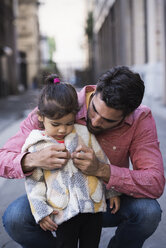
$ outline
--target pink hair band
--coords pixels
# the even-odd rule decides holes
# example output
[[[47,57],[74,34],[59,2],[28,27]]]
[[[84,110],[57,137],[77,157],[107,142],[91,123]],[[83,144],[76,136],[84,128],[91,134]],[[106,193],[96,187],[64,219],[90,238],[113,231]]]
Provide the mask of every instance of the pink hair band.
[[[57,84],[55,83],[60,83],[60,79],[58,78],[54,78],[54,83]]]

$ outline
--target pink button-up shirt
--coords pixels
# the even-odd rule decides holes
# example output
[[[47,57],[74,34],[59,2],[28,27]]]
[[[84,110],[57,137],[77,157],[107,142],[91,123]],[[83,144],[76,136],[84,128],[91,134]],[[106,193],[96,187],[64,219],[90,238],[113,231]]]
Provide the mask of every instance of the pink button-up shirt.
[[[163,163],[158,141],[155,123],[154,119],[149,108],[145,106],[139,106],[133,113],[126,117],[124,123],[120,126],[116,128],[102,132],[102,133],[96,136],[101,146],[110,160],[110,178],[107,187],[134,197],[143,198],[147,197],[150,198],[159,198],[163,192],[165,183]],[[19,132],[15,136],[10,139],[0,151],[0,176],[11,178],[20,178],[24,176],[21,166],[21,160],[24,154],[21,154],[21,148],[32,129],[38,129],[38,123],[35,108],[21,124]],[[86,104],[86,93],[94,90],[95,86],[85,86],[78,94],[79,101],[81,108],[77,116],[77,122],[81,124],[86,124],[87,109]],[[129,158],[131,161],[132,167],[129,170]]]

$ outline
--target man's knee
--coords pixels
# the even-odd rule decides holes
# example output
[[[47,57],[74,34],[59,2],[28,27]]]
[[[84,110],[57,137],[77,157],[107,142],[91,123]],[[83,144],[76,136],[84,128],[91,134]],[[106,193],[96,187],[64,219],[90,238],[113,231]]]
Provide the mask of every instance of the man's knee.
[[[159,204],[156,200],[150,199],[131,199],[131,201],[129,201],[128,208],[128,211],[127,211],[130,222],[137,225],[137,227],[140,227],[140,231],[144,232],[144,233],[148,232],[149,233],[153,233],[156,229],[161,219],[161,216],[162,212]],[[132,205],[129,206],[129,203],[130,204]]]
[[[32,220],[29,204],[26,196],[21,196],[21,197],[17,199],[9,205],[5,211],[3,216],[2,218],[4,227],[8,234],[12,237],[13,237],[14,233],[18,232],[18,230],[22,230],[23,232],[23,226],[26,226],[22,223],[26,223],[29,218],[31,218]]]
[[[38,248],[38,247],[43,248],[47,247],[54,248],[56,247],[56,240],[51,233],[52,232],[47,231],[47,232],[43,231],[40,227],[40,225],[37,225],[31,212],[28,200],[26,195],[19,198],[9,205],[5,212],[3,217],[3,221],[4,227],[9,236],[23,247]]]
[[[161,219],[161,216],[162,212],[160,206],[156,200],[151,199],[147,199],[145,200],[143,200],[142,208],[140,210],[139,214],[141,218],[142,224],[142,228],[143,230],[147,230],[151,233],[153,233],[156,229],[157,228],[159,223]],[[145,203],[143,202],[145,201]]]

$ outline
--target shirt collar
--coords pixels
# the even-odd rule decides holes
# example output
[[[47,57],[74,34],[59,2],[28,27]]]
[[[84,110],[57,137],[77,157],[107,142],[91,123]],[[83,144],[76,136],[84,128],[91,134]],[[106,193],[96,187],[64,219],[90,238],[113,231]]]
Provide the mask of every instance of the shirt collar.
[[[130,125],[132,125],[132,124],[134,120],[134,114],[132,112],[130,115],[126,116],[125,120],[123,121],[126,123]]]
[[[78,91],[78,98],[79,102],[80,110],[77,114],[77,115],[76,119],[79,120],[84,118],[85,120],[87,117],[87,108],[86,104],[87,102],[90,98],[90,95],[92,95],[88,93],[93,93],[96,87],[95,85],[87,85],[89,86],[85,86],[79,93]]]
[[[142,104],[136,108],[132,113],[125,118],[125,122],[130,125],[132,125],[134,121],[134,120],[139,112],[140,108],[141,110],[143,106]]]

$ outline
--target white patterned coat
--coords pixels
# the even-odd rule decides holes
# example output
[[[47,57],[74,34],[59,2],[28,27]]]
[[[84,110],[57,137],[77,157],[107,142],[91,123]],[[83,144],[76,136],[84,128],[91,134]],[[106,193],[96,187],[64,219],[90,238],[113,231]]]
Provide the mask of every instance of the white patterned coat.
[[[84,174],[78,169],[74,165],[71,158],[63,169],[45,170],[38,168],[34,170],[31,176],[26,177],[25,185],[32,213],[37,223],[43,218],[51,214],[55,209],[60,212],[56,215],[52,215],[53,220],[58,224],[59,224],[73,217],[79,213],[94,213],[104,211],[106,210],[105,195],[105,186],[100,180],[93,176],[88,176]],[[65,137],[64,142],[67,149],[71,154],[79,144],[84,144],[89,147],[92,147],[98,159],[105,163],[110,163],[106,156],[99,145],[94,135],[90,134],[86,126],[75,124],[73,132]],[[22,152],[35,152],[43,149],[43,148],[59,143],[52,138],[45,135],[45,131],[37,130],[33,130],[28,137],[22,148]],[[108,194],[109,198],[119,194],[119,193],[111,189]]]

